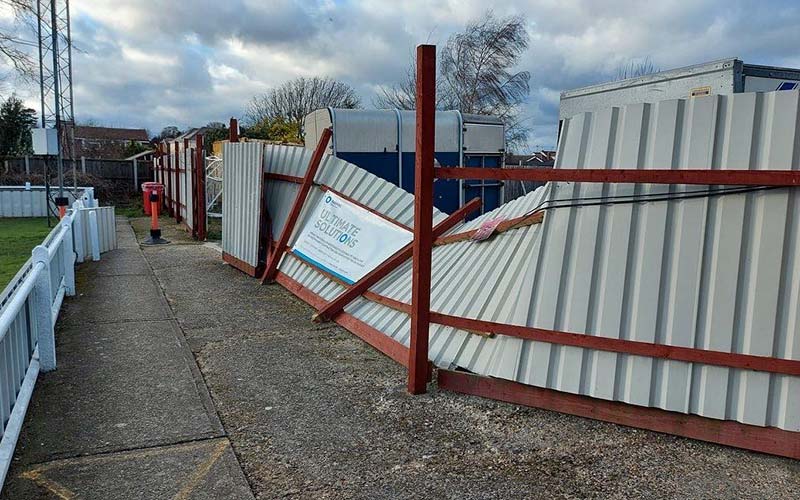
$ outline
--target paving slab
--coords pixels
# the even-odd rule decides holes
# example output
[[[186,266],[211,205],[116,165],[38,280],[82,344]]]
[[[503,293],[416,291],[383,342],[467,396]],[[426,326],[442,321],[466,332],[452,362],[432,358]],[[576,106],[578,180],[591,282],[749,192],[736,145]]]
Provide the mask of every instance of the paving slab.
[[[123,249],[138,248],[139,246],[135,236],[127,219],[123,219],[118,217],[116,221],[117,248]]]
[[[131,498],[162,499],[253,499],[252,493],[239,467],[228,439],[217,439],[159,447],[59,460],[18,469],[4,492],[4,497],[21,499],[46,498],[101,500]]]
[[[57,370],[39,376],[11,467],[0,497],[4,500],[26,498],[105,498],[252,499],[252,493],[219,419],[193,355],[139,246],[124,245],[103,255],[101,261],[80,265],[76,278],[79,295],[66,298],[56,329]],[[129,225],[118,224],[118,239],[137,242]]]
[[[84,263],[86,273],[95,276],[106,276],[137,275],[150,276],[152,273],[150,266],[142,254],[138,247],[133,248],[121,248],[103,255],[100,261]]]
[[[59,317],[59,322],[64,325],[78,325],[95,322],[145,321],[171,319],[169,307],[164,301],[159,287],[151,275],[125,275],[109,276],[89,273],[80,267],[76,275],[77,300],[66,301]]]
[[[173,321],[98,323],[75,327],[58,328],[57,336],[58,369],[39,378],[17,452],[17,460],[24,465],[70,456],[174,443],[187,440],[221,436],[222,430],[203,388],[199,388],[191,370],[191,362],[178,339],[179,334]]]

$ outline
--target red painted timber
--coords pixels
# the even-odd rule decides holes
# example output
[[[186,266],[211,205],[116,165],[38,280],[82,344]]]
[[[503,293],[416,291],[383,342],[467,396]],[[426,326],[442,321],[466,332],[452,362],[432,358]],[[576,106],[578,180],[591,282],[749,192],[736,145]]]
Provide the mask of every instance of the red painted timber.
[[[206,226],[206,214],[205,171],[204,146],[204,138],[202,134],[197,134],[195,138],[195,170],[194,175],[196,187],[195,199],[196,213],[195,223],[197,238],[203,242],[206,238],[207,231]]]
[[[229,264],[235,268],[251,276],[255,277],[257,274],[257,268],[248,264],[245,262],[227,253],[223,252],[222,257],[223,257],[223,261]]]
[[[421,45],[417,47],[416,118],[415,195],[412,285],[412,306],[410,328],[410,345],[407,388],[410,394],[421,394],[427,392],[428,370],[428,359],[432,247],[433,240],[432,225],[434,166],[435,115],[436,87],[436,47],[432,45]]]
[[[800,460],[800,433],[769,427],[758,427],[737,422],[713,419],[652,408],[643,407],[540,388],[505,380],[482,377],[462,372],[438,370],[438,387],[442,389],[533,407],[610,422],[622,425],[691,438]]]
[[[176,141],[175,144],[174,158],[175,166],[174,170],[175,174],[174,178],[175,186],[175,198],[173,201],[175,205],[175,211],[174,215],[175,217],[176,223],[180,223],[182,219],[181,213],[180,190],[180,172],[179,151],[180,149]]]
[[[585,348],[680,361],[800,376],[800,361],[761,356],[707,350],[596,336],[499,323],[453,316],[432,312],[431,319],[435,323],[460,329],[500,334],[524,339]]]
[[[502,233],[514,228],[529,225],[538,224],[542,222],[544,217],[544,210],[529,215],[525,215],[504,221],[499,224],[494,231],[494,234]],[[453,234],[437,238],[434,242],[434,246],[444,245],[471,239],[478,230],[477,228],[467,231]]]
[[[314,317],[315,321],[331,319],[338,314],[351,302],[393,271],[412,256],[413,244],[408,244],[390,257],[377,267],[333,300],[325,305]],[[474,198],[433,228],[433,238],[439,237],[481,206],[481,198]]]
[[[343,327],[401,365],[406,366],[409,359],[407,347],[349,314],[343,313],[335,318],[336,323]],[[317,309],[325,304],[325,300],[282,272],[277,272],[276,281],[292,293],[313,307]]]
[[[172,194],[172,188],[173,180],[170,175],[171,169],[168,167],[172,160],[173,156],[171,152],[171,143],[166,143],[166,155],[164,158],[164,170],[163,174],[166,182],[165,189],[165,200],[167,202],[167,210],[170,217],[174,217],[174,197]]]
[[[275,251],[271,254],[261,280],[262,284],[274,280],[280,260],[287,246],[288,242],[298,218],[312,186],[316,174],[325,152],[327,144],[331,137],[332,133],[331,128],[326,128],[321,135],[319,141],[313,154],[289,214],[276,246]]]
[[[265,179],[272,180],[276,180],[293,183],[302,184],[304,178],[300,177],[276,173],[265,173]]]
[[[229,124],[229,142],[235,143],[239,141],[239,136],[238,119],[231,117]]]
[[[702,185],[767,186],[800,186],[800,171],[762,170],[691,170],[633,169],[559,169],[546,168],[537,169],[515,168],[440,167],[435,169],[435,177],[442,179],[509,180],[532,181],[557,181],[615,183],[685,184]]]

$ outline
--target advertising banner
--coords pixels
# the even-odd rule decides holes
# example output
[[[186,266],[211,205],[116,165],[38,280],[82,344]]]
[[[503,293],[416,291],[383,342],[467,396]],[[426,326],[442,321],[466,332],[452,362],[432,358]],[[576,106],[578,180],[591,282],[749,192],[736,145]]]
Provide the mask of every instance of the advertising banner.
[[[413,233],[331,192],[326,192],[301,230],[292,252],[300,258],[351,285],[367,274],[385,260],[413,240]]]

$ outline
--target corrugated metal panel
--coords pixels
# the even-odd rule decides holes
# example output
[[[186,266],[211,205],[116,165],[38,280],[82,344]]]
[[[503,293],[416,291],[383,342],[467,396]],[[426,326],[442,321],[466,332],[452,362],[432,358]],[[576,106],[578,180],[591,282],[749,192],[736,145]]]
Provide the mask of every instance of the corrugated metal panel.
[[[264,147],[263,143],[254,142],[228,143],[223,145],[223,162],[224,166],[223,189],[224,195],[222,248],[224,252],[254,267],[258,266],[258,251],[260,194],[259,189],[261,185],[262,162]]]
[[[476,227],[488,217],[515,217],[529,213],[546,201],[634,195],[651,201],[625,204],[548,209],[543,224],[511,230],[482,243],[462,242],[433,248],[432,309],[447,314],[594,335],[800,360],[800,196],[795,188],[652,202],[653,195],[680,195],[707,189],[697,186],[612,185],[552,183],[450,231],[457,232]],[[500,336],[488,338],[433,324],[431,329],[430,356],[438,366],[463,368],[476,373],[577,394],[800,432],[800,378],[796,377],[611,353]],[[635,105],[576,116],[564,122],[557,166],[569,168],[651,168],[798,169],[800,98],[797,91],[766,94],[743,94]],[[387,201],[394,196],[406,207],[398,216],[409,218],[413,212],[412,199],[392,186],[387,191],[347,163],[326,171],[345,179],[349,195],[385,213],[398,204]],[[407,345],[409,316],[360,298],[345,309],[357,318]],[[337,296],[342,287],[291,257],[283,262],[280,269],[327,300]],[[410,303],[410,261],[375,286],[372,291]],[[290,196],[288,183],[272,183],[274,191],[288,191],[268,202],[276,225]],[[282,163],[266,162],[269,171],[299,175]]]
[[[528,321],[538,318],[537,325],[568,329],[584,328],[592,334],[800,360],[800,311],[798,304],[800,269],[798,234],[798,189],[782,189],[675,202],[559,210],[549,213],[541,243],[548,251],[538,269],[529,276],[531,284],[547,282],[548,277],[561,276],[560,286],[544,291],[532,284]],[[753,93],[639,104],[577,116],[564,122],[557,167],[757,169],[798,169],[798,92],[760,94]],[[593,396],[758,425],[770,425],[800,431],[800,379],[793,377],[603,353],[584,353],[574,348],[553,348],[551,353],[527,344],[524,356],[551,360],[517,377],[525,380],[566,378],[564,367],[580,377],[558,388],[585,391]],[[599,186],[560,184],[554,194],[559,197],[590,196],[632,193],[645,194],[694,191],[699,187]]]
[[[43,186],[31,186],[28,190],[23,186],[0,186],[0,217],[47,217],[46,198],[46,188]],[[65,190],[64,194],[68,199],[70,206],[75,200],[72,191]],[[51,187],[51,196],[57,195],[57,188]],[[53,213],[58,213],[52,201],[50,204]],[[86,188],[84,187],[78,187],[80,196]]]
[[[194,195],[193,188],[193,179],[194,173],[192,170],[192,157],[194,153],[194,147],[184,148],[181,144],[181,168],[186,169],[181,174],[181,180],[182,184],[181,193],[181,201],[186,205],[182,210],[182,214],[184,218],[184,222],[190,229],[194,227],[193,212],[193,199]]]

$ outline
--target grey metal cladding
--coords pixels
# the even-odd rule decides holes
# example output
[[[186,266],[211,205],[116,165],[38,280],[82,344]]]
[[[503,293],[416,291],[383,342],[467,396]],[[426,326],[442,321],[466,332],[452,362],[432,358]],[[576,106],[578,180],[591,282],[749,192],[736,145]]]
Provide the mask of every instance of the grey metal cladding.
[[[466,241],[433,248],[431,304],[434,311],[472,318],[618,338],[800,360],[800,196],[797,189],[782,188],[732,194],[609,205],[548,208],[542,224],[515,229],[480,243]],[[430,357],[439,367],[466,369],[476,373],[570,393],[800,432],[800,377],[649,358],[518,339],[501,335],[490,338],[431,324]],[[800,96],[796,90],[763,94],[751,93],[637,104],[578,115],[564,121],[556,168],[799,169]],[[475,228],[485,219],[498,216],[509,218],[525,215],[548,201],[618,197],[673,197],[726,187],[567,183],[551,183],[456,228],[451,233]],[[342,161],[331,157],[320,175],[336,189],[401,220],[413,221],[413,197]],[[408,345],[408,315],[360,298],[346,307],[347,312],[396,340]],[[344,289],[295,259],[284,259],[281,270],[329,301]],[[374,292],[410,303],[411,267],[410,260],[373,287]],[[270,189],[283,194],[269,201],[271,214],[285,213],[296,185],[270,181]],[[297,164],[266,161],[267,170],[300,176]],[[283,145],[267,148],[291,158]]]
[[[226,143],[223,147],[223,161],[225,174],[223,178],[223,189],[225,196],[222,221],[223,227],[222,246],[224,252],[254,267],[258,265],[258,252],[260,193],[263,151],[264,145],[258,142],[246,142],[244,143]]]

